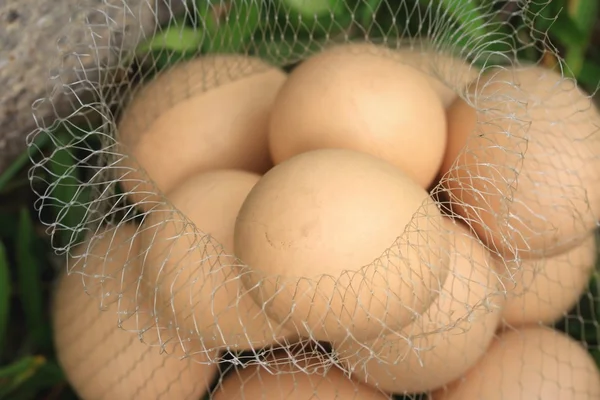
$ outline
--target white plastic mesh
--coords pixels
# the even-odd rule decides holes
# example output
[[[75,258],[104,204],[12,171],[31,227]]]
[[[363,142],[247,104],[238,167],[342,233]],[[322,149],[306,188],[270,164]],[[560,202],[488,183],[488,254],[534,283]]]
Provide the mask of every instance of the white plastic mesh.
[[[56,292],[54,324],[58,357],[74,389],[83,399],[234,399],[374,399],[391,397],[473,400],[514,399],[600,399],[600,373],[593,360],[598,354],[595,229],[600,211],[600,115],[588,94],[577,87],[535,20],[548,17],[543,0],[474,1],[442,0],[233,0],[186,2],[182,0],[84,0],[59,41],[47,97],[34,104],[34,110],[48,109],[57,101],[71,101],[74,113],[51,121],[38,117],[39,128],[30,138],[33,166],[30,176],[37,195],[39,214],[52,236],[54,248],[69,260]],[[427,196],[415,197],[404,187],[387,185],[383,175],[368,175],[369,167],[395,177],[392,164],[330,152],[334,166],[318,157],[286,172],[282,162],[274,170],[266,138],[272,109],[297,65],[338,48],[346,52],[349,67],[370,61],[373,74],[321,67],[325,84],[309,89],[310,100],[290,97],[301,112],[290,127],[319,125],[351,130],[404,112],[418,102],[419,93],[404,95],[405,104],[369,104],[380,97],[403,98],[377,69],[390,63],[409,66],[423,73],[419,78],[439,95],[448,134],[445,152],[454,156],[441,166]],[[425,107],[416,108],[411,127],[399,147],[418,141],[429,118]],[[438,144],[424,139],[412,149],[415,164]],[[260,205],[245,201],[248,194],[268,179],[277,191],[264,185]],[[328,102],[348,86],[345,95],[358,106]],[[338,76],[350,76],[345,84],[331,84]],[[235,222],[242,203],[249,211]],[[280,241],[267,246],[269,232]],[[541,63],[555,57],[554,69]],[[51,150],[38,144],[49,138]],[[362,120],[368,108],[373,121]],[[142,29],[153,20],[156,30]]]

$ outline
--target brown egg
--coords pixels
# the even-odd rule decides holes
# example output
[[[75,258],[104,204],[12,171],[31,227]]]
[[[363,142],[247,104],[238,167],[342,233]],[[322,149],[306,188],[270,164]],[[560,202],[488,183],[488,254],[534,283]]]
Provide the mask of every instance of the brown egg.
[[[275,101],[270,122],[269,143],[273,160],[277,164],[303,152],[323,148],[341,148],[360,151],[379,157],[402,169],[423,188],[427,188],[434,178],[441,163],[446,143],[446,125],[444,109],[438,96],[429,84],[426,76],[388,56],[389,50],[372,45],[360,44],[332,47],[306,60],[295,69],[281,89]]]
[[[233,255],[233,235],[236,216],[246,196],[260,178],[258,174],[237,170],[220,170],[197,174],[166,195],[173,206],[193,223],[190,224],[170,206],[154,210],[145,218],[141,244],[149,249],[146,260],[148,281],[157,283],[159,294],[173,320],[172,325],[177,327],[177,336],[172,339],[189,353],[201,352],[207,349],[216,350],[225,347],[234,351],[245,350],[270,345],[281,339],[282,330],[278,323],[273,323],[247,293],[237,274],[237,263]],[[159,322],[161,326],[167,326],[170,321],[166,319]]]
[[[444,228],[449,231],[451,251],[450,261],[451,273],[442,285],[440,294],[426,312],[402,330],[360,345],[350,342],[333,345],[344,366],[359,381],[364,382],[387,392],[400,393],[415,393],[426,392],[443,386],[458,378],[474,365],[484,354],[493,339],[500,317],[504,300],[498,275],[494,272],[490,255],[475,237],[463,226],[445,218]]]
[[[530,327],[503,333],[493,343],[486,355],[465,377],[432,394],[431,400],[504,400],[508,399],[531,400],[588,400],[600,398],[600,373],[592,357],[579,343],[562,333],[549,328]]]
[[[155,196],[156,188],[148,182],[147,175],[162,193],[170,192],[186,179],[198,172],[215,169],[240,169],[261,173],[265,172],[271,165],[267,142],[268,120],[274,98],[287,76],[282,71],[266,64],[262,60],[236,55],[218,55],[199,58],[173,67],[142,88],[124,111],[118,125],[119,152],[126,155],[120,162],[116,172],[125,193],[129,194],[129,199],[146,211],[157,201],[161,200]],[[140,165],[148,175],[139,170]]]
[[[136,328],[135,318],[149,312],[139,300],[143,296],[138,292],[140,271],[138,260],[139,242],[133,240],[135,228],[129,225],[123,225],[105,231],[102,237],[96,240],[93,248],[88,248],[89,241],[76,249],[74,257],[88,253],[87,257],[79,260],[72,258],[70,262],[87,264],[83,270],[88,275],[86,283],[93,284],[92,280],[101,281],[105,292],[104,302],[85,293],[81,274],[77,273],[62,276],[56,289],[53,307],[53,318],[54,338],[58,359],[70,384],[81,399],[90,400],[170,399],[199,398],[206,393],[217,371],[216,365],[201,364],[160,355],[159,349],[140,342],[137,334],[123,330]],[[122,316],[134,310],[140,305],[137,315]],[[118,320],[123,324],[123,329],[118,328]]]
[[[390,399],[390,397],[368,386],[350,380],[337,367],[332,367],[323,373],[316,372],[306,373],[304,368],[290,368],[284,373],[273,373],[259,366],[254,365],[232,371],[213,392],[211,398],[215,400],[255,399],[260,400],[309,400],[313,399],[332,400],[348,400],[352,399],[363,400],[377,400]]]
[[[435,203],[429,199],[428,194],[401,171],[390,164],[365,153],[341,149],[322,149],[300,154],[271,169],[251,191],[240,210],[235,229],[235,254],[250,268],[242,274],[242,279],[257,303],[262,305],[274,320],[315,340],[341,341],[350,333],[360,340],[378,336],[383,329],[397,329],[407,325],[415,314],[425,310],[434,299],[437,283],[448,275],[447,237],[440,229],[442,217]]]
[[[482,240],[493,250],[505,256],[542,257],[561,253],[581,243],[596,225],[600,210],[600,139],[598,133],[600,115],[591,103],[589,97],[569,81],[561,79],[557,73],[536,66],[520,69],[495,70],[487,73],[470,88],[476,107],[483,111],[478,113],[464,99],[459,99],[448,109],[448,125],[449,143],[441,173],[449,172],[442,183],[449,189],[453,202],[453,210],[466,218]],[[466,151],[460,152],[466,143],[468,147]],[[450,169],[455,160],[456,168]]]
[[[596,262],[597,254],[595,235],[591,235],[582,244],[566,253],[556,255],[547,259],[535,260],[524,260],[520,263],[513,262],[505,263],[496,259],[497,268],[504,271],[505,286],[508,292],[508,298],[503,313],[503,321],[505,325],[516,326],[534,323],[552,324],[564,317],[575,305],[586,289]]]
[[[467,85],[477,78],[480,72],[477,67],[457,57],[437,51],[428,42],[414,45],[407,44],[399,48],[396,52],[402,62],[422,72],[427,78],[430,85],[438,95],[444,108],[449,107],[456,99],[459,93],[463,91]]]

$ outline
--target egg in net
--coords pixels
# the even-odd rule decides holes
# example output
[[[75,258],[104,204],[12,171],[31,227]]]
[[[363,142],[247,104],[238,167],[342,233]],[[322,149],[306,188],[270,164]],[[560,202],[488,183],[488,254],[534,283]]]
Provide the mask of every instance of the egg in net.
[[[600,115],[591,98],[596,87],[579,85],[545,33],[557,14],[550,3],[527,1],[342,0],[320,1],[83,1],[59,41],[47,97],[33,104],[39,129],[30,136],[32,186],[38,195],[39,214],[65,264],[55,292],[53,322],[58,358],[73,388],[83,399],[134,398],[303,398],[512,399],[599,399],[600,375],[597,365],[596,280],[596,231],[600,205]],[[56,119],[41,118],[47,108],[56,109]],[[42,137],[52,143],[51,150],[37,145]],[[70,113],[59,112],[58,104],[71,104]]]

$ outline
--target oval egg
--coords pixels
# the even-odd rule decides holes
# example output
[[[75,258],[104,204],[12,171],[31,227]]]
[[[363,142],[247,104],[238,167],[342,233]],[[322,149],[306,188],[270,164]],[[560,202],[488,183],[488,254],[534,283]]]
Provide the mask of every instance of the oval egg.
[[[530,400],[586,400],[600,398],[600,374],[594,360],[581,344],[562,333],[548,328],[536,327],[530,327],[512,331],[507,331],[495,339],[485,357],[461,379],[432,394],[430,400],[504,400],[509,399]]]
[[[274,162],[278,164],[299,153],[322,148],[340,148],[360,151],[379,157],[402,169],[423,188],[427,188],[433,180],[441,163],[446,141],[446,123],[444,109],[438,96],[423,74],[391,57],[388,48],[365,44],[333,46],[307,59],[294,69],[276,97],[269,126],[269,145]]]
[[[505,286],[508,292],[508,297],[503,312],[503,323],[512,327],[535,323],[552,324],[564,317],[575,306],[587,287],[597,259],[596,238],[593,234],[581,244],[568,252],[543,259],[522,260],[518,263],[510,262],[506,263],[496,260],[498,270],[504,270],[505,280]]]
[[[191,224],[169,206],[162,209],[153,209],[145,219],[141,238],[143,247],[149,249],[146,259],[146,274],[149,281],[157,283],[159,295],[163,300],[165,310],[171,310],[178,338],[187,353],[224,348],[235,351],[264,347],[283,339],[281,326],[269,320],[264,312],[252,299],[241,283],[233,254],[233,240],[235,221],[239,210],[247,195],[260,178],[257,174],[239,170],[216,170],[195,175],[166,195],[172,205],[189,220]],[[167,319],[160,324],[166,325]]]
[[[398,393],[421,393],[439,388],[458,378],[472,367],[483,356],[492,341],[500,318],[504,300],[498,274],[493,270],[491,256],[475,237],[462,225],[445,218],[444,229],[448,230],[450,238],[450,263],[451,273],[445,281],[440,283],[441,292],[429,308],[410,325],[399,331],[360,345],[348,342],[333,346],[344,367],[357,379],[387,392]]]
[[[161,199],[156,196],[156,189],[166,194],[193,174],[212,169],[241,169],[263,174],[271,165],[267,142],[268,122],[272,104],[276,94],[286,79],[284,72],[256,58],[233,55],[206,56],[179,64],[166,71],[140,89],[135,95],[119,120],[117,138],[119,145],[118,151],[125,155],[119,162],[117,172],[122,187],[131,202],[146,211]],[[148,178],[152,180],[155,186],[150,184]]]
[[[235,227],[235,253],[249,268],[241,277],[257,303],[262,305],[274,320],[315,340],[338,341],[351,334],[360,339],[376,338],[385,328],[396,329],[408,324],[414,314],[426,309],[435,297],[436,285],[448,275],[448,243],[445,233],[441,231],[442,217],[437,207],[425,191],[400,170],[388,163],[365,153],[341,149],[321,149],[298,155],[271,169],[253,188],[242,206]]]
[[[145,296],[138,293],[139,264],[136,259],[127,262],[130,257],[137,257],[140,243],[131,241],[136,231],[133,226],[122,225],[99,233],[104,235],[97,239],[92,249],[83,244],[76,248],[74,257],[87,253],[85,269],[90,285],[92,280],[101,281],[106,298],[102,299],[104,306],[101,311],[101,300],[85,293],[81,274],[62,275],[59,279],[54,298],[52,321],[57,356],[69,382],[82,400],[116,400],[174,398],[198,398],[206,393],[217,372],[217,365],[201,364],[160,355],[160,349],[141,342],[136,333],[123,330],[138,328],[135,324],[136,315],[122,316],[124,310],[131,313],[139,307],[138,316],[149,312],[148,308],[139,300]],[[118,328],[118,321],[123,323],[123,329]]]
[[[452,55],[443,53],[435,49],[430,42],[424,41],[416,44],[406,43],[394,51],[402,62],[416,69],[425,75],[429,83],[440,99],[444,108],[448,108],[457,98],[457,94],[463,91],[465,87],[479,76],[479,69],[475,66],[459,58]]]
[[[317,372],[305,373],[311,369],[303,364],[302,368],[289,366],[284,373],[271,372],[261,366],[254,365],[235,370],[225,377],[222,382],[213,392],[211,396],[211,400],[240,400],[245,399],[268,400],[303,400],[316,399],[339,400],[377,400],[390,399],[390,397],[368,386],[350,380],[336,366],[329,368],[325,373]]]
[[[474,106],[484,111],[478,113],[466,100],[458,99],[448,110],[448,127],[449,143],[441,173],[446,175],[442,182],[451,197],[453,211],[465,218],[491,250],[503,256],[512,257],[539,258],[561,253],[581,243],[595,227],[600,213],[600,138],[597,132],[600,121],[600,115],[588,96],[575,86],[572,81],[563,80],[556,72],[538,67],[528,67],[521,69],[501,69],[486,73],[468,89],[475,100]]]

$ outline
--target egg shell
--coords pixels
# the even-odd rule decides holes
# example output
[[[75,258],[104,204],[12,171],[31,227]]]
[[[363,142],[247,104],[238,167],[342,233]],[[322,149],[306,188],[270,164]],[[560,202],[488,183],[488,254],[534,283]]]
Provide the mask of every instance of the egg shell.
[[[124,111],[118,125],[117,140],[119,144],[118,151],[126,156],[119,159],[118,169],[114,169],[129,200],[145,211],[161,200],[155,192],[167,193],[175,188],[187,178],[197,173],[213,169],[242,169],[262,174],[272,166],[267,143],[268,121],[272,104],[276,94],[286,78],[286,73],[256,58],[233,55],[214,55],[203,57],[174,66],[139,90]]]
[[[88,247],[89,241],[77,247],[69,263],[78,263],[75,257],[88,253],[86,259],[85,273],[89,274],[88,283],[93,279],[101,281],[107,297],[103,300],[86,294],[82,281],[82,275],[78,273],[60,276],[54,299],[52,321],[58,360],[74,390],[82,400],[116,400],[174,398],[199,398],[206,393],[217,372],[216,365],[203,364],[167,357],[159,353],[159,348],[142,343],[135,332],[128,332],[124,329],[135,330],[135,314],[127,318],[117,313],[130,312],[140,306],[139,314],[148,313],[140,299],[138,280],[140,273],[138,259],[127,262],[128,258],[138,255],[139,241],[132,241],[136,229],[128,224],[117,227],[106,230],[93,247]],[[118,327],[120,318],[123,329]]]
[[[384,391],[396,393],[420,393],[439,388],[458,378],[473,366],[483,355],[492,341],[500,318],[504,300],[498,274],[494,271],[491,256],[475,237],[462,225],[445,218],[444,228],[450,233],[451,252],[450,261],[451,273],[442,285],[440,294],[426,312],[402,330],[360,345],[350,342],[342,343],[338,346],[334,343],[338,356],[347,370],[359,381],[367,383]]]
[[[173,323],[178,329],[177,338],[187,353],[192,353],[223,348],[238,351],[267,346],[281,340],[282,329],[280,325],[272,322],[248,294],[239,279],[236,259],[233,255],[233,235],[236,217],[241,206],[248,193],[260,178],[257,174],[239,170],[218,170],[198,174],[187,180],[175,190],[167,194],[172,206],[153,210],[146,218],[141,238],[144,248],[148,248],[146,276],[148,280],[157,283],[159,294],[165,303],[163,308],[172,312]],[[190,221],[174,211],[173,206]]]
[[[438,282],[447,276],[449,259],[447,236],[440,229],[442,218],[438,208],[425,191],[398,169],[386,162],[367,154],[345,149],[321,149],[298,155],[271,169],[253,188],[242,206],[235,226],[235,252],[250,271],[242,273],[242,280],[257,303],[262,305],[273,319],[315,340],[338,341],[350,334],[361,340],[377,337],[383,329],[398,329],[408,324],[414,314],[425,310],[433,300]]]
[[[441,163],[446,143],[446,123],[444,109],[438,96],[423,74],[391,57],[387,48],[364,44],[350,45],[332,47],[307,59],[292,72],[276,97],[269,126],[269,145],[274,162],[278,164],[299,153],[322,148],[341,148],[360,151],[376,156],[401,168],[423,188],[427,188],[434,178]]]
[[[475,107],[483,111],[479,113],[465,100],[459,99],[448,109],[448,149],[441,173],[449,172],[442,183],[450,192],[453,210],[464,217],[493,251],[508,257],[538,258],[562,253],[582,242],[596,225],[600,212],[600,139],[598,132],[600,115],[586,94],[571,81],[562,79],[558,73],[538,67],[525,67],[518,69],[495,69],[488,72],[472,85],[469,91]],[[465,151],[460,151],[466,143],[468,147]],[[450,168],[455,159],[456,167]]]
[[[576,304],[587,287],[597,259],[596,236],[591,234],[581,245],[565,253],[553,256],[547,259],[504,262],[500,260],[495,261],[498,270],[503,271],[505,286],[508,293],[508,298],[503,311],[503,323],[514,327],[531,323],[553,324],[565,316]]]
[[[353,381],[346,377],[341,370],[335,367],[329,368],[325,373],[305,373],[311,368],[305,369],[291,367],[284,373],[272,373],[260,366],[253,365],[242,369],[238,369],[225,376],[222,382],[212,394],[211,399],[216,400],[250,399],[279,400],[339,399],[343,400],[350,399],[371,400],[390,399],[390,397],[368,386]]]
[[[413,44],[408,43],[399,47],[394,53],[397,55],[400,61],[416,69],[421,72],[426,76],[429,83],[440,99],[442,104],[445,108],[449,107],[456,99],[461,92],[473,81],[478,77],[480,70],[475,66],[456,56],[450,54],[446,54],[432,47],[432,44],[428,41],[422,41],[421,43]]]
[[[461,379],[456,381],[447,387],[432,394],[431,400],[504,400],[508,399],[531,400],[588,400],[600,398],[600,373],[592,357],[580,344],[564,334],[549,328],[537,327],[529,327],[518,330],[505,332],[495,339],[485,357]]]

